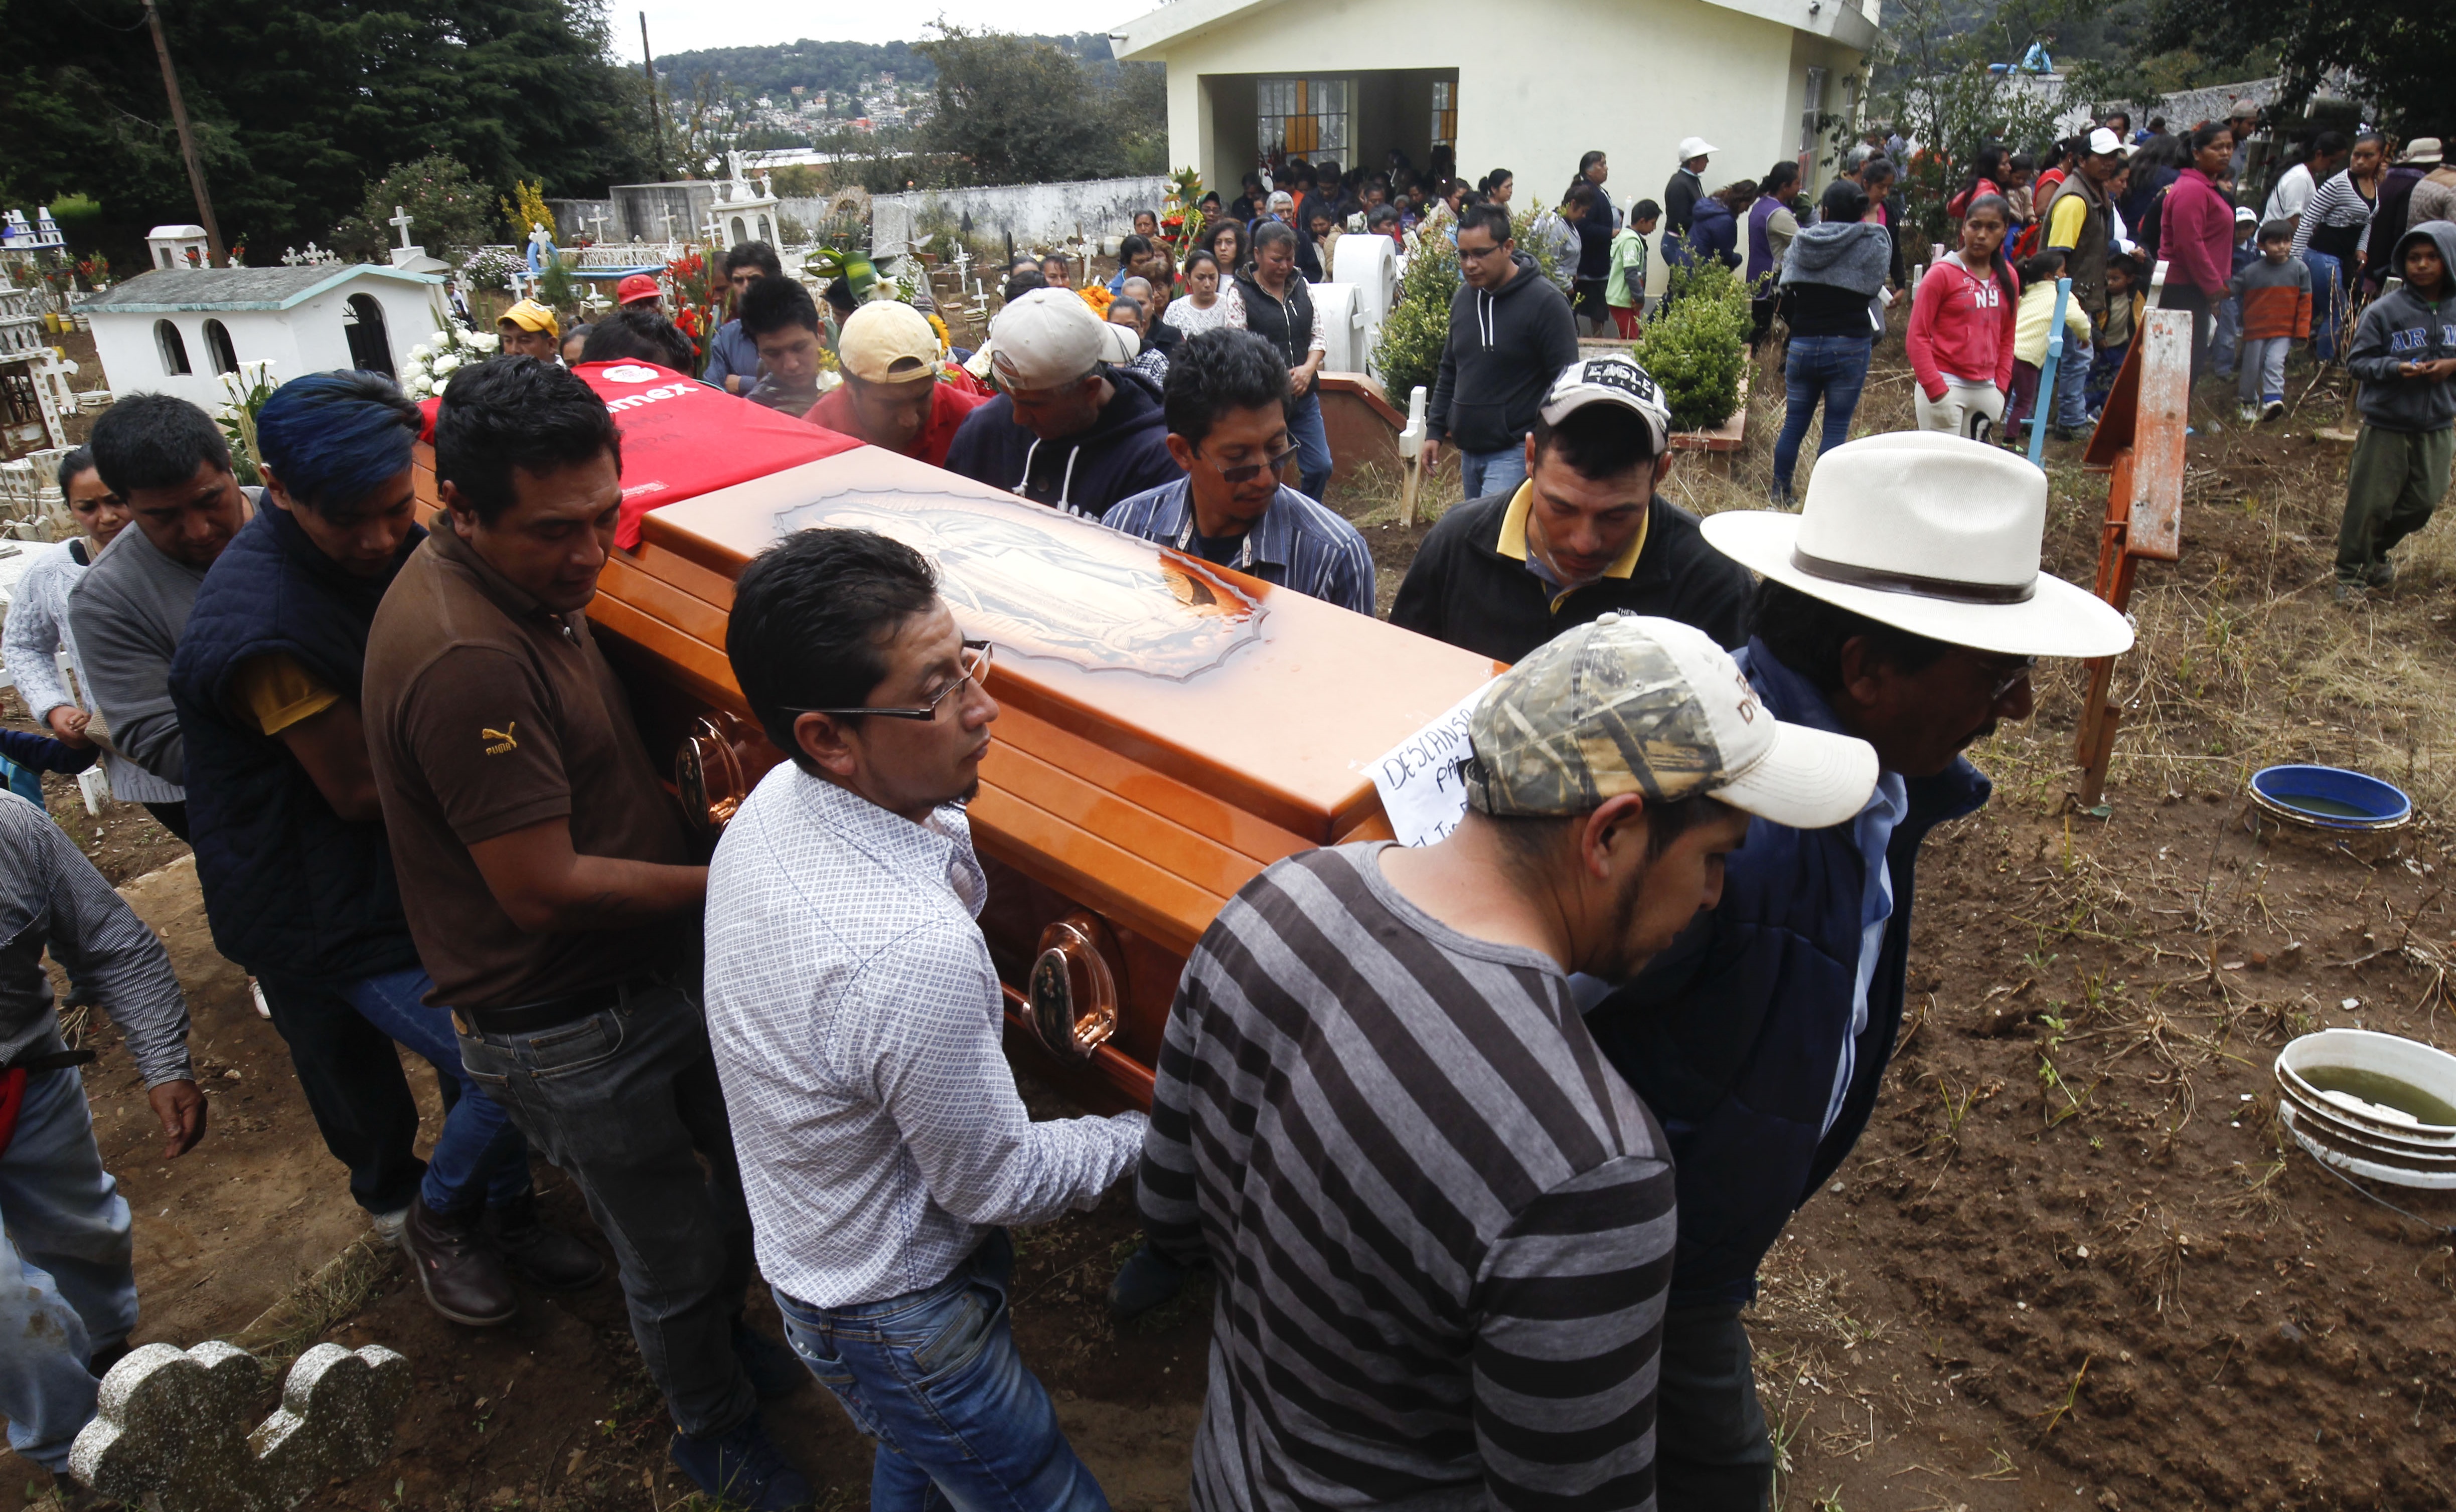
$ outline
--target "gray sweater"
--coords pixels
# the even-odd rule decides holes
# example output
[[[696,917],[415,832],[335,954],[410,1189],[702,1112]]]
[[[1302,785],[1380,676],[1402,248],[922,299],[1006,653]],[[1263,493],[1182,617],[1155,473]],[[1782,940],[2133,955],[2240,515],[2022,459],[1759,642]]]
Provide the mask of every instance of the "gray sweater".
[[[16,795],[0,791],[0,1064],[64,1049],[43,956],[47,949],[120,1028],[146,1086],[194,1077],[186,1044],[189,1021],[179,986],[163,945],[42,809]]]
[[[133,522],[95,560],[70,595],[70,620],[93,703],[109,728],[111,745],[143,768],[169,783],[184,782],[184,745],[168,683],[171,661],[204,578],[204,571],[163,555]],[[252,506],[260,490],[249,489]]]

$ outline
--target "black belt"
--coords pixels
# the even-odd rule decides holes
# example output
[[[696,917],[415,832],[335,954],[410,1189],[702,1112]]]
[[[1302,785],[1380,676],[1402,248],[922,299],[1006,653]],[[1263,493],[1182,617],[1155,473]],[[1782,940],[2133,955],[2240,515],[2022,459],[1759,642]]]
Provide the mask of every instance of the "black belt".
[[[0,1076],[19,1070],[31,1073],[51,1071],[93,1063],[97,1058],[96,1052],[90,1050],[63,1050],[24,1055],[12,1060],[0,1063]]]
[[[531,1033],[575,1022],[599,1012],[622,1008],[627,992],[667,985],[662,974],[653,972],[529,1004],[499,1009],[458,1008],[453,1012],[466,1029],[484,1033],[508,1034]]]

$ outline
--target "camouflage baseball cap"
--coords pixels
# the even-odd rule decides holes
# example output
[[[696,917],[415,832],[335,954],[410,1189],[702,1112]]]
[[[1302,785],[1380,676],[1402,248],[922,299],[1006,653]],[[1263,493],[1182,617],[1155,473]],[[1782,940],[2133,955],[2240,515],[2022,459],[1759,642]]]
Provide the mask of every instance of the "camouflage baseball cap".
[[[1494,816],[1566,816],[1588,812],[1611,798],[1632,792],[1667,805],[1704,793],[1770,822],[1795,828],[1820,828],[1852,819],[1868,803],[1879,772],[1875,752],[1863,740],[1773,719],[1730,656],[1703,632],[1671,620],[1608,612],[1550,641],[1498,678],[1470,719],[1466,789],[1470,807]]]

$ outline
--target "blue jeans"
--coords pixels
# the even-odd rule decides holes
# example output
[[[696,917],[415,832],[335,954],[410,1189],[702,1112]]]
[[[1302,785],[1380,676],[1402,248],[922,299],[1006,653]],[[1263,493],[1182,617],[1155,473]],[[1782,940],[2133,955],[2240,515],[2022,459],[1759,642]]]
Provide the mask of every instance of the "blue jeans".
[[[757,1399],[731,1344],[752,1265],[749,1221],[724,1099],[696,992],[680,985],[624,985],[619,1006],[562,1025],[517,1034],[483,1032],[460,1038],[460,1053],[473,1082],[500,1102],[532,1145],[578,1185],[602,1233],[614,1246],[635,1339],[680,1431],[701,1440],[729,1432],[752,1415]]]
[[[1460,460],[1464,500],[1475,500],[1498,493],[1514,493],[1527,477],[1524,440],[1504,448],[1483,453],[1461,451]]]
[[[2088,388],[2095,359],[2094,346],[2067,332],[2056,378],[2051,424],[2067,429],[2079,429],[2089,423]],[[2104,317],[2102,311],[2092,315],[2093,331],[2099,328]]]
[[[2221,378],[2236,377],[2241,339],[2240,301],[2229,296],[2217,306],[2209,353],[2210,366]]]
[[[1065,1440],[1046,1388],[1022,1363],[1013,1341],[1008,1305],[1013,1245],[1001,1229],[936,1286],[879,1301],[822,1309],[775,1292],[788,1342],[865,1435],[877,1440],[870,1504],[873,1512],[1108,1512],[1105,1494]]]
[[[480,1094],[464,1070],[448,1010],[428,1008],[418,999],[433,986],[425,971],[414,969],[358,981],[335,983],[265,971],[257,973],[275,1024],[290,1049],[301,1088],[331,1153],[351,1169],[353,1195],[372,1213],[386,1213],[405,1207],[414,1192],[436,1211],[451,1212],[480,1200],[506,1201],[528,1191],[527,1148],[499,1104]],[[419,1117],[401,1073],[395,1042],[430,1062],[440,1081],[446,1119],[430,1162],[420,1162],[412,1151]]]
[[[2312,296],[2312,336],[2314,358],[2322,362],[2333,361],[2338,355],[2338,337],[2349,301],[2341,260],[2332,255],[2306,249],[2302,257],[2309,272]]]
[[[338,989],[354,1009],[377,1029],[451,1074],[460,1087],[460,1096],[449,1107],[420,1189],[429,1210],[451,1213],[482,1199],[489,1204],[505,1204],[527,1194],[531,1186],[526,1141],[498,1102],[484,1093],[462,1067],[458,1034],[448,1010],[427,1006],[421,999],[434,986],[424,970],[414,969],[353,982]]]
[[[1786,363],[1787,414],[1773,452],[1774,477],[1777,490],[1787,498],[1791,494],[1794,467],[1812,415],[1821,399],[1825,409],[1819,455],[1834,450],[1848,441],[1851,422],[1864,386],[1872,350],[1871,338],[1860,337],[1792,337]]]
[[[0,1243],[0,1413],[9,1420],[9,1443],[15,1452],[54,1472],[65,1469],[73,1439],[94,1415],[99,1383],[86,1367],[92,1355],[127,1338],[138,1318],[129,1207],[101,1161],[79,1072],[74,1067],[28,1073],[15,1137],[0,1156],[0,1218],[9,1237]]]
[[[1316,501],[1321,501],[1334,470],[1334,460],[1327,440],[1318,384],[1289,405],[1287,420],[1290,439],[1298,447],[1299,491]]]

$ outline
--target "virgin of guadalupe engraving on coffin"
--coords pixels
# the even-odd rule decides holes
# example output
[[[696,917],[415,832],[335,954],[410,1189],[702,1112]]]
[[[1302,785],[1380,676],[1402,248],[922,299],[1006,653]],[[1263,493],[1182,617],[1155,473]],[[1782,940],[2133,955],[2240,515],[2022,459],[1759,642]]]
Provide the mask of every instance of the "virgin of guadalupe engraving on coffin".
[[[587,612],[628,684],[652,756],[673,752],[686,809],[720,821],[781,755],[755,731],[723,650],[733,579],[747,561],[789,531],[814,527],[869,527],[909,542],[933,561],[963,635],[994,644],[989,689],[1001,707],[969,816],[993,883],[982,924],[1008,991],[1010,1055],[1095,1109],[1147,1105],[1166,1016],[1185,957],[1224,901],[1271,861],[1315,846],[1388,833],[1367,766],[1497,670],[1490,661],[869,446],[657,509],[644,518],[638,549],[614,552]]]

